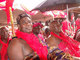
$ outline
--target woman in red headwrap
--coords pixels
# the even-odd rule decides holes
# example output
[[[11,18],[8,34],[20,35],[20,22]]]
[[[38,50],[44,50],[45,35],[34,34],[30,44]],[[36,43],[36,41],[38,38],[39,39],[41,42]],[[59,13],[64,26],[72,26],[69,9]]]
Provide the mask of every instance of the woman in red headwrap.
[[[32,30],[33,32],[39,39],[44,40],[44,39],[43,35],[41,31],[43,26],[41,23],[37,23],[33,24],[33,29]]]

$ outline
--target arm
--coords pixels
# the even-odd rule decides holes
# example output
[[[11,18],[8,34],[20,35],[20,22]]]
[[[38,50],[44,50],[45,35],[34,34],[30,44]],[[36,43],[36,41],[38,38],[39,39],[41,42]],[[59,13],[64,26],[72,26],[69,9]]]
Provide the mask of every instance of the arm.
[[[22,49],[22,44],[21,44],[19,39],[15,38],[16,39],[13,39],[10,43],[8,47],[8,54],[9,60],[24,60],[24,57]]]

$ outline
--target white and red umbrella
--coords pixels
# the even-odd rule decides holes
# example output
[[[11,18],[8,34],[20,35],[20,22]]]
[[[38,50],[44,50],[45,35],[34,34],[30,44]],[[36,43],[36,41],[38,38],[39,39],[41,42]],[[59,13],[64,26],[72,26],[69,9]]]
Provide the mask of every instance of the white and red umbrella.
[[[66,18],[67,17],[67,13],[61,10],[54,10],[50,11],[47,11],[43,13],[46,15],[51,15],[55,18]]]

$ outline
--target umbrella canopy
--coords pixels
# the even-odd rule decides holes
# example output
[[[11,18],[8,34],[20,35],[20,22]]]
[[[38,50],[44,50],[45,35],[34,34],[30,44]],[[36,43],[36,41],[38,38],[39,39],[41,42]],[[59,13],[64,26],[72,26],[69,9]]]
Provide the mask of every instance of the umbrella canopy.
[[[66,9],[66,4],[68,4],[69,7],[80,6],[79,2],[80,3],[80,0],[69,0],[68,2],[67,0],[40,0],[40,1],[35,0],[35,3],[33,2],[33,0],[27,1],[27,0],[25,1],[24,0],[14,0],[14,3],[13,0],[11,0],[11,6],[12,6],[12,3],[14,8],[16,7],[17,8],[21,7],[21,4],[25,5],[26,8],[28,8],[28,10],[37,9],[41,10],[43,12],[48,10],[54,10],[55,9],[57,10],[59,9],[60,10]],[[9,0],[5,0],[8,1],[8,3],[6,5],[8,6],[8,3],[10,3]],[[4,1],[4,0],[0,0],[1,2]],[[7,15],[9,15],[7,11]],[[19,7],[16,7],[17,6],[19,5]],[[35,6],[33,6],[34,4]],[[33,20],[35,20],[34,18]],[[13,2],[13,3],[12,2]],[[36,3],[37,3],[37,4]],[[32,7],[31,7],[32,6]],[[8,7],[9,8],[9,7]],[[37,18],[36,18],[37,19]],[[9,20],[9,19],[8,19]]]
[[[4,0],[0,0],[0,2],[6,1]]]
[[[71,14],[69,13],[74,13],[75,20],[78,18],[80,18],[80,7],[75,7],[68,9],[69,15],[70,20],[71,18]]]
[[[75,8],[71,8],[70,7],[69,12],[72,12],[80,14],[80,7],[73,7]]]
[[[18,8],[22,9],[20,6],[21,4],[25,5],[28,9],[29,10],[31,11],[33,9],[38,9],[43,11],[44,10],[51,10],[49,9],[55,10],[53,9],[60,10],[58,9],[62,10],[60,9],[66,9],[66,4],[68,4],[70,9],[70,7],[80,6],[80,0],[41,0],[39,1],[35,0],[35,3],[34,0],[28,0],[30,1],[26,0],[27,1],[23,0],[14,0],[13,4],[13,8]],[[6,0],[0,0],[0,3],[4,1],[8,1]]]
[[[7,19],[6,12],[4,10],[0,10],[0,26],[10,25],[11,24],[7,24]],[[15,9],[13,12],[13,16],[14,24],[16,24],[16,17],[20,14],[26,12],[18,9]]]
[[[39,10],[36,14],[32,15],[31,16],[33,22],[36,21],[43,21],[44,22],[49,20],[53,20],[53,16],[49,15],[45,15],[41,12]]]
[[[0,1],[0,10],[4,9],[3,10],[5,9],[5,5],[6,1]]]
[[[43,13],[46,15],[51,15],[55,18],[66,18],[67,14],[67,13],[61,10],[54,10],[50,11],[47,11]]]
[[[44,12],[44,11],[49,10],[61,10],[66,9],[66,4],[68,4],[69,8],[73,7],[80,6],[80,0],[47,0],[45,3],[40,6],[39,7],[38,5],[36,9],[38,9]]]

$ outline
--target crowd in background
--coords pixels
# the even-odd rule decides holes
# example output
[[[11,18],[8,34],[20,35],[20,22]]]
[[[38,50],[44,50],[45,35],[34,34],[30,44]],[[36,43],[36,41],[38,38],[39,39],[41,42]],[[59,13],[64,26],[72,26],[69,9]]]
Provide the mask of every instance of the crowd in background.
[[[9,29],[7,26],[3,27],[0,28],[0,59],[3,60],[8,60],[6,59],[13,60],[18,60],[29,59],[27,60],[31,59],[35,59],[38,60],[40,58],[40,60],[47,60],[47,56],[49,60],[52,59],[57,59],[55,60],[61,59],[65,60],[65,59],[69,60],[67,59],[71,60],[73,58],[70,56],[75,56],[80,57],[80,55],[78,55],[74,54],[77,53],[74,51],[75,53],[73,53],[69,50],[66,50],[65,48],[61,50],[62,45],[63,45],[64,41],[60,40],[63,38],[63,40],[68,38],[65,37],[70,37],[70,38],[79,42],[80,42],[80,18],[77,18],[75,22],[75,31],[74,28],[72,21],[71,21],[64,19],[59,19],[61,18],[56,19],[49,21],[51,20],[44,22],[40,22],[42,21],[32,23],[31,18],[27,15],[23,14],[25,15],[22,15],[18,16],[17,21],[17,26],[19,26],[15,28],[15,31],[16,35],[14,38],[11,31],[10,33],[11,29],[11,26]],[[39,58],[36,59],[35,57],[38,55]],[[35,52],[38,54],[36,55],[34,52],[33,54],[33,50]],[[68,54],[66,56],[65,53]],[[61,43],[63,44],[61,45],[60,45]],[[59,39],[58,37],[59,35]],[[55,52],[54,50],[55,48]],[[25,34],[26,33],[28,34]],[[60,38],[61,36],[61,39]],[[58,54],[60,55],[57,55]],[[64,58],[63,56],[64,55]],[[66,57],[67,56],[69,57]],[[67,51],[67,53],[66,52]]]

